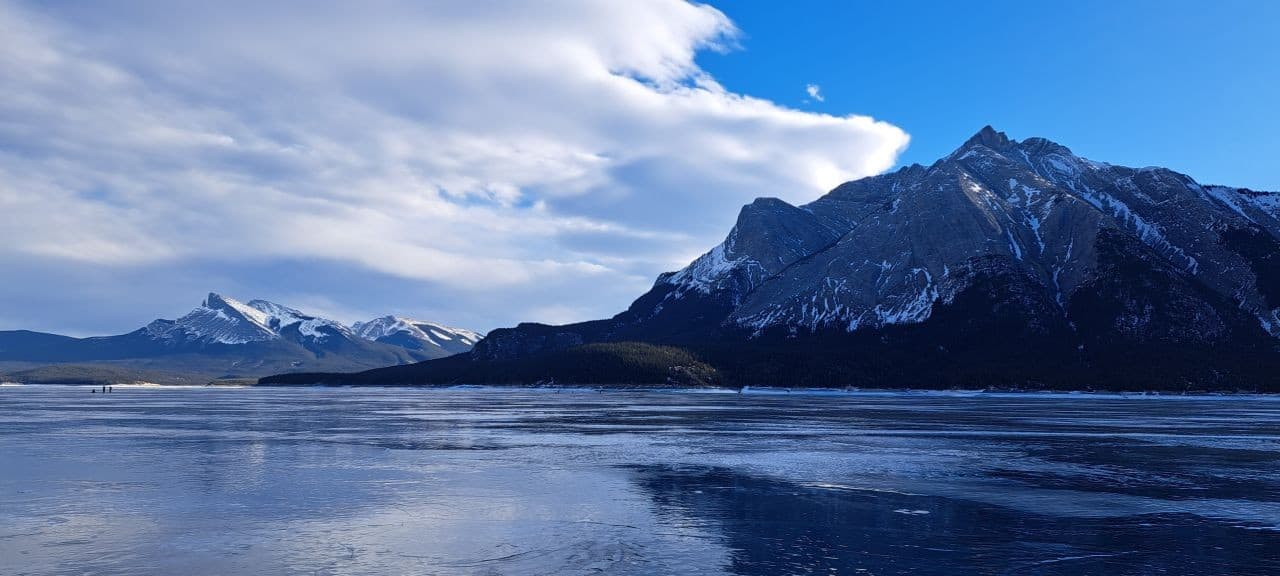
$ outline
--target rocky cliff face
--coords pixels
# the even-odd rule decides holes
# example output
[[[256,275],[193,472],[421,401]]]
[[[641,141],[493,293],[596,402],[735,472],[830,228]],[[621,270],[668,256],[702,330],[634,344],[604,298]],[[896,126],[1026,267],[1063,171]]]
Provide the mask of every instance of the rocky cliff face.
[[[530,325],[496,331],[476,347],[476,359],[507,358],[584,342],[628,339],[698,345],[793,340],[818,343],[852,355],[873,353],[877,348],[966,350],[988,358],[1009,350],[1034,356],[1033,341],[1045,356],[1083,365],[1126,351],[1245,349],[1273,355],[1280,335],[1280,194],[1200,184],[1190,177],[1164,168],[1129,168],[1080,158],[1063,146],[1038,137],[1018,142],[988,127],[931,166],[911,165],[895,172],[843,184],[812,203],[797,207],[775,199],[760,199],[745,207],[725,241],[680,271],[666,274],[625,312],[611,319],[561,327]]]

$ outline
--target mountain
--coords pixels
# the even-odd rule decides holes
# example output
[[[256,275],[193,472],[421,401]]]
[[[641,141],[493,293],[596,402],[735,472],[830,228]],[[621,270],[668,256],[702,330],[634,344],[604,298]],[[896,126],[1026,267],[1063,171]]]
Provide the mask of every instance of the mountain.
[[[482,338],[481,334],[465,329],[450,327],[431,322],[409,319],[388,315],[365,322],[357,322],[351,327],[356,335],[367,340],[395,345],[407,349],[427,352],[441,357],[470,351],[475,344]]]
[[[601,342],[634,342],[683,347],[716,368],[726,382],[742,384],[903,387],[1022,386],[1043,388],[1280,389],[1280,193],[1204,184],[1166,168],[1130,168],[1085,159],[1042,137],[1018,142],[987,126],[949,155],[927,167],[919,165],[843,184],[804,207],[765,197],[745,206],[725,240],[682,270],[661,275],[651,290],[612,319],[561,326],[526,324],[491,332],[469,355],[352,376],[299,375],[267,382],[339,379],[358,382],[443,382],[460,377],[524,382],[509,369],[532,358]],[[558,370],[552,365],[538,379],[556,378]]]
[[[423,335],[423,340],[398,338],[395,329],[377,337],[368,330],[355,331],[339,322],[310,315],[289,307],[264,300],[252,300],[246,303],[211,292],[199,306],[176,320],[159,319],[134,332],[115,336],[78,338],[24,331],[0,331],[0,363],[8,367],[11,376],[31,381],[81,381],[85,374],[101,373],[95,379],[117,379],[119,374],[139,374],[139,379],[189,383],[211,378],[255,377],[283,371],[375,368],[432,359],[470,350],[479,335],[466,330],[448,329],[422,321],[408,324]],[[367,328],[367,323],[358,323],[356,327]]]

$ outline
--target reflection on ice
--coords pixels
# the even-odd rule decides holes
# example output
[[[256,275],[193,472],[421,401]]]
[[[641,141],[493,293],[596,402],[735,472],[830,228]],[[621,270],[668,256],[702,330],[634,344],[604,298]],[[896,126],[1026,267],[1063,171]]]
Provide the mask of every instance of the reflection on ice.
[[[1185,399],[1051,395],[899,394],[715,394],[473,389],[128,389],[93,397],[73,387],[5,387],[0,393],[0,574],[198,574],[316,573],[321,574],[699,574],[1280,573],[1280,401],[1209,397]]]

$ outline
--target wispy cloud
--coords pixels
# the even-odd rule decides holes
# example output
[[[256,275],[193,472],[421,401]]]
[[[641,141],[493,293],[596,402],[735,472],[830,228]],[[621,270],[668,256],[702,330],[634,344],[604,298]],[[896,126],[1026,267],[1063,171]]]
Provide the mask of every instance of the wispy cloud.
[[[192,282],[238,286],[243,297],[304,292],[325,296],[330,277],[283,278],[270,270],[340,269],[362,278],[368,290],[330,294],[338,309],[394,308],[482,329],[526,318],[570,298],[585,317],[613,312],[681,256],[718,242],[740,205],[761,194],[803,201],[844,180],[890,168],[908,139],[900,129],[868,117],[810,114],[724,89],[694,62],[699,50],[732,48],[739,32],[726,16],[712,7],[675,0],[600,3],[584,0],[430,3],[388,0],[365,3],[173,2],[129,5],[0,2],[0,236],[0,265],[29,272],[21,286],[6,287],[1,315],[30,328],[80,326],[86,331],[128,328],[99,312],[114,294],[145,290],[134,316],[155,314],[144,307],[198,300]],[[64,279],[93,269],[92,291],[70,289]]]
[[[825,100],[821,92],[821,87],[816,84],[807,84],[806,87],[806,92],[810,98],[819,102],[823,102]]]

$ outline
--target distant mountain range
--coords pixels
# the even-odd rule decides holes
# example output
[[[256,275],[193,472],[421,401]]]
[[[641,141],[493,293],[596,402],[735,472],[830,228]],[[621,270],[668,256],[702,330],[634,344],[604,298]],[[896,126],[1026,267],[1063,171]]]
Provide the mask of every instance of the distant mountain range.
[[[351,383],[556,382],[639,383],[653,380],[661,358],[686,358],[664,368],[675,383],[723,382],[738,385],[909,387],[923,388],[1009,386],[1044,388],[1221,389],[1280,390],[1280,193],[1204,184],[1165,168],[1129,168],[1080,158],[1063,146],[1039,137],[1018,142],[987,126],[949,155],[928,166],[917,165],[844,184],[804,207],[765,197],[743,208],[727,239],[682,270],[661,275],[652,289],[612,319],[559,326],[529,324],[493,331],[466,355],[355,374],[302,374],[264,379],[265,383],[347,382]],[[597,359],[603,350],[631,359],[602,372],[583,371],[580,350],[604,342],[615,346],[589,348]]]
[[[348,327],[339,322],[310,315],[263,299],[244,303],[212,292],[199,306],[177,320],[158,319],[135,331],[117,336],[78,338],[27,331],[0,331],[0,366],[7,367],[7,379],[41,382],[91,380],[115,381],[136,380],[189,383],[216,378],[255,378],[265,374],[303,370],[354,370],[395,365],[438,358],[469,351],[482,335],[433,323],[387,316]]]

